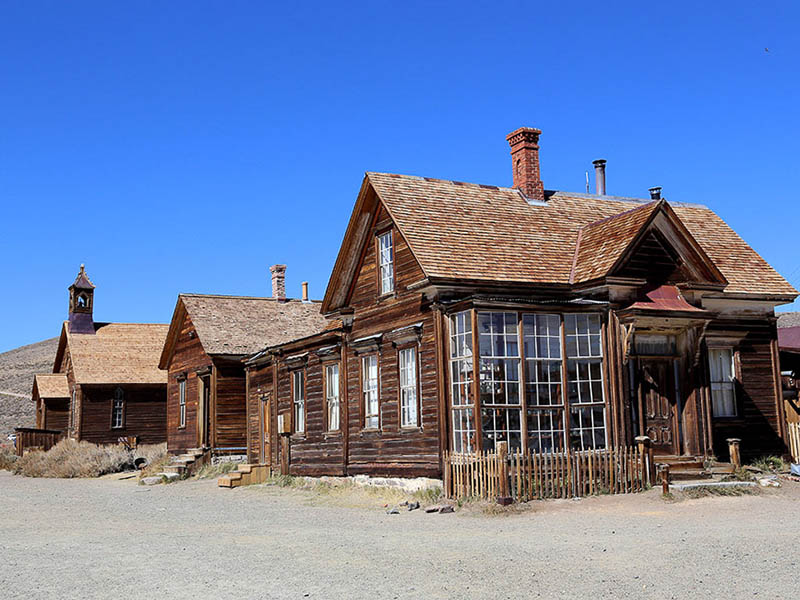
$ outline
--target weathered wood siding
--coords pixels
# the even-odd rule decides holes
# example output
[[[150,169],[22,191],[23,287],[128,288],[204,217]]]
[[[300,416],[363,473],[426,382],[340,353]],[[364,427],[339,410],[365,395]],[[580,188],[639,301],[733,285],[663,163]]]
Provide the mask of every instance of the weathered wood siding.
[[[198,426],[197,419],[199,392],[196,371],[211,366],[211,360],[205,352],[197,335],[190,317],[186,314],[168,367],[167,402],[167,413],[166,426],[168,450],[173,453],[196,447]],[[179,377],[186,377],[186,412],[185,427],[180,428],[179,389]]]
[[[248,434],[247,438],[248,446],[248,460],[253,463],[261,463],[261,447],[262,433],[261,408],[262,396],[268,394],[272,399],[273,369],[271,362],[269,364],[257,367],[252,367],[248,372],[249,391],[247,413]],[[272,437],[271,446],[274,449],[277,445],[277,437],[274,426],[271,430]],[[274,422],[275,407],[273,405],[270,416]],[[269,463],[271,457],[266,458]]]
[[[777,338],[776,325],[768,320],[734,319],[718,319],[709,326],[708,334],[720,333],[743,337],[738,345],[739,369],[736,393],[739,413],[736,419],[712,419],[714,454],[727,461],[728,455],[726,439],[732,437],[741,438],[741,454],[751,457],[772,454],[780,454],[786,451],[784,442],[780,435],[782,425],[780,421],[783,416],[778,414],[781,400],[776,397],[779,383],[776,384],[772,345]]]
[[[215,448],[230,450],[237,449],[245,449],[247,441],[246,403],[245,392],[245,374],[243,365],[239,366],[224,365],[226,366],[215,366],[215,376],[211,379],[215,388],[212,392],[213,417],[212,442]],[[195,391],[195,403],[198,397]]]
[[[82,425],[80,439],[98,444],[106,444],[117,443],[120,436],[138,436],[141,444],[156,444],[166,441],[166,393],[163,385],[147,385],[97,386],[83,385]],[[117,387],[121,387],[124,393],[124,425],[120,428],[111,428],[113,396]]]
[[[68,399],[49,399],[43,401],[42,421],[41,428],[53,430],[66,431],[69,424],[69,411],[70,405]]]

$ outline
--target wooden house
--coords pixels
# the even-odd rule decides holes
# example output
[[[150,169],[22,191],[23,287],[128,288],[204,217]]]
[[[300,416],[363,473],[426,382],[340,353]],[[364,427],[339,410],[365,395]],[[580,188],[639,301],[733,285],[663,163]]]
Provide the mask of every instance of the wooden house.
[[[274,265],[272,269],[273,297],[263,297],[186,294],[179,295],[160,358],[159,365],[168,380],[167,437],[169,452],[176,453],[197,450],[210,451],[214,454],[244,455],[247,441],[246,408],[246,380],[242,358],[269,344],[279,344],[317,330],[323,325],[319,302],[312,302],[307,299],[287,299],[285,292],[285,265]]]
[[[778,339],[783,390],[787,422],[791,423],[800,424],[800,312],[780,314],[778,322]]]
[[[585,449],[632,444],[636,436],[649,435],[658,459],[666,462],[715,456],[727,459],[727,438],[741,438],[742,454],[776,453],[785,450],[785,428],[779,376],[775,306],[793,301],[798,293],[714,212],[703,205],[666,201],[654,187],[647,199],[612,197],[605,192],[605,161],[596,161],[597,194],[545,191],[539,172],[539,130],[524,127],[510,134],[513,188],[393,174],[366,173],[321,307],[330,324],[313,336],[265,349],[248,359],[249,459],[295,474],[440,475],[444,451],[491,449],[502,440],[513,450]]]
[[[166,375],[158,369],[158,358],[166,335],[167,325],[157,324],[106,323],[95,322],[93,316],[95,288],[82,265],[75,281],[69,288],[69,320],[63,323],[52,374],[39,374],[34,377],[33,399],[36,403],[37,428],[64,431],[69,437],[100,444],[117,443],[119,439],[136,437],[140,443],[151,444],[164,442],[166,438]]]

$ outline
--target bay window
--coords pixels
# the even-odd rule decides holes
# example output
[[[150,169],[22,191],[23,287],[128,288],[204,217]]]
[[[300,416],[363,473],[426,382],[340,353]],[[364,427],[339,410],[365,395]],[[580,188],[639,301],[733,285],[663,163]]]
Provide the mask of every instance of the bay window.
[[[450,374],[453,450],[457,452],[476,451],[475,429],[479,427],[480,449],[494,450],[498,441],[506,441],[511,451],[523,448],[544,452],[601,448],[606,446],[606,414],[603,377],[602,322],[600,314],[578,313],[522,313],[506,311],[465,311],[450,316]],[[477,343],[478,357],[477,374],[473,370],[473,342]],[[472,322],[474,316],[478,330],[473,333]],[[478,390],[478,398],[473,398],[474,383]],[[474,423],[477,402],[479,423]]]

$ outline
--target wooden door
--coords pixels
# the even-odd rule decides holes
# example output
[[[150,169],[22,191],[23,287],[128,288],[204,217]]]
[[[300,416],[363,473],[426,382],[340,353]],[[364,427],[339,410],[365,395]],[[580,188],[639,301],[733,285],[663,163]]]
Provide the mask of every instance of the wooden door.
[[[209,447],[209,417],[210,395],[210,377],[206,376],[198,377],[198,385],[199,401],[197,422],[198,432],[198,448],[205,448]]]
[[[640,392],[642,399],[644,434],[651,438],[655,454],[664,455],[679,455],[679,440],[678,415],[673,358],[640,360]]]
[[[271,464],[271,421],[270,417],[271,413],[271,402],[270,395],[268,394],[261,397],[261,460],[262,464]]]

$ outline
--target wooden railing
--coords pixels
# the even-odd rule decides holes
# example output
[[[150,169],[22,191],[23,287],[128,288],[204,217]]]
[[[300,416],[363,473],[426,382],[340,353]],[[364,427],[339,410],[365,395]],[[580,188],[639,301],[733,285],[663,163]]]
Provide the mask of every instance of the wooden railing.
[[[792,458],[795,463],[800,463],[800,423],[795,423],[789,422],[787,425],[787,429],[789,441],[789,448]]]
[[[506,455],[502,446],[496,452],[446,453],[444,463],[444,488],[446,497],[458,500],[471,498],[502,501],[525,501],[537,499],[582,497],[597,494],[617,494],[638,492],[646,489],[655,482],[655,471],[652,456],[643,444],[632,447],[623,447],[595,450],[542,453],[532,452],[513,452]]]
[[[26,452],[33,450],[40,450],[47,451],[64,437],[64,432],[56,430],[39,429],[31,428],[15,428],[15,432],[16,436],[15,441],[16,455],[21,456]]]

